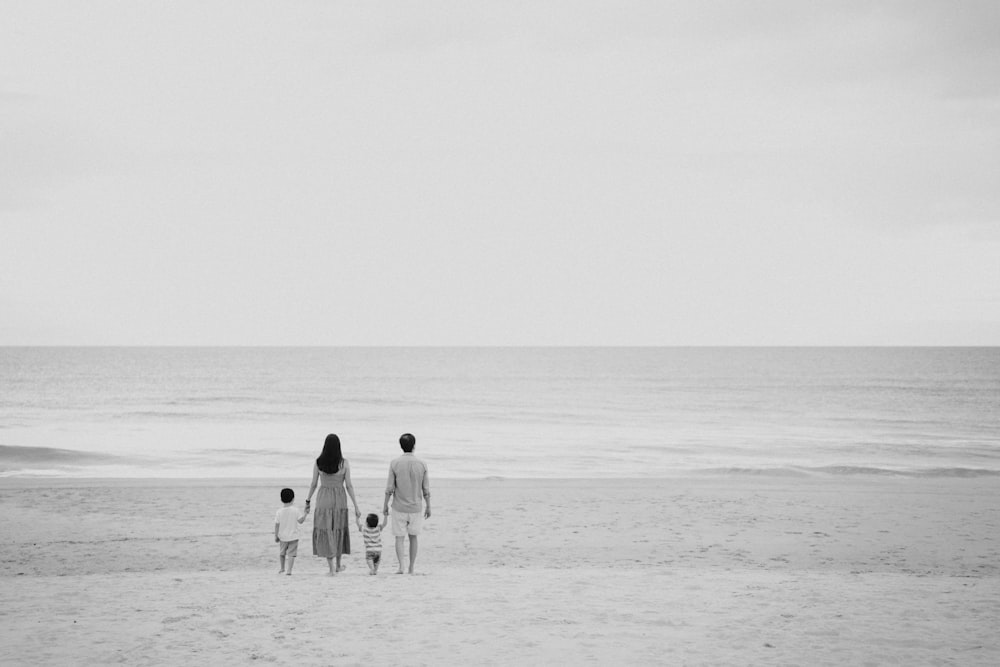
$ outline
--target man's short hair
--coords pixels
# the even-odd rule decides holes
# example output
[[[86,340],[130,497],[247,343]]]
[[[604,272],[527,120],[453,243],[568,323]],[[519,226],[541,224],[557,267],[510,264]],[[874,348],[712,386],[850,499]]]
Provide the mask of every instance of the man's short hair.
[[[408,453],[412,451],[414,447],[415,443],[415,438],[412,434],[406,433],[400,436],[399,442],[401,447],[403,451]]]
[[[294,497],[294,491],[290,488],[283,488],[280,493],[280,496],[283,503],[289,503],[293,501]]]

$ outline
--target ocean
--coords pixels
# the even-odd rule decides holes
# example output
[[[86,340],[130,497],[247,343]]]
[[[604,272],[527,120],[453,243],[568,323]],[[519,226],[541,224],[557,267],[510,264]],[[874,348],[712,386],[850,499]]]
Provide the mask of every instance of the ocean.
[[[648,478],[693,473],[831,475],[844,474],[944,476],[1000,475],[1000,348],[78,348],[0,347],[0,476],[207,478],[286,478],[307,480],[327,433],[338,433],[356,478],[380,478],[398,451],[398,435],[409,431],[417,437],[416,453],[428,463],[432,478]]]

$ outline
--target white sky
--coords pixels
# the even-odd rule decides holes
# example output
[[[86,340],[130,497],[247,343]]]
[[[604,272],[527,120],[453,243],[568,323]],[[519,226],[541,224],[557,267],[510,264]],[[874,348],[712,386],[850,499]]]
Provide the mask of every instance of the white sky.
[[[525,345],[1000,344],[1000,2],[737,2],[333,2],[129,2],[6,0],[0,6],[0,344]]]

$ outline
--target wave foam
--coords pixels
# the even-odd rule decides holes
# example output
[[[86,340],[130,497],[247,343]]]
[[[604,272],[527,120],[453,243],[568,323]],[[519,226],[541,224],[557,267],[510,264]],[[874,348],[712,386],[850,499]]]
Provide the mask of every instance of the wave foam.
[[[838,465],[813,467],[801,466],[752,467],[728,467],[703,469],[699,471],[704,473],[734,475],[787,476],[802,477],[816,475],[839,476],[887,476],[921,478],[967,478],[1000,476],[1000,469],[953,467],[920,468],[912,469],[899,469],[879,467]]]

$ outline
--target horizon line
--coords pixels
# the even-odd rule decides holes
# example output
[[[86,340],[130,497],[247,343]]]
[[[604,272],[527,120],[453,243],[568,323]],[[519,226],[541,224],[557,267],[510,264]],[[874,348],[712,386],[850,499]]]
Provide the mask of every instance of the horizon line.
[[[139,349],[284,349],[491,349],[876,349],[880,348],[943,349],[967,348],[972,349],[1000,348],[999,342],[990,344],[897,344],[881,343],[859,344],[818,344],[796,343],[760,344],[255,344],[251,343],[225,344],[83,344],[71,343],[45,344],[0,344],[0,348],[69,349],[118,349],[122,348]]]

